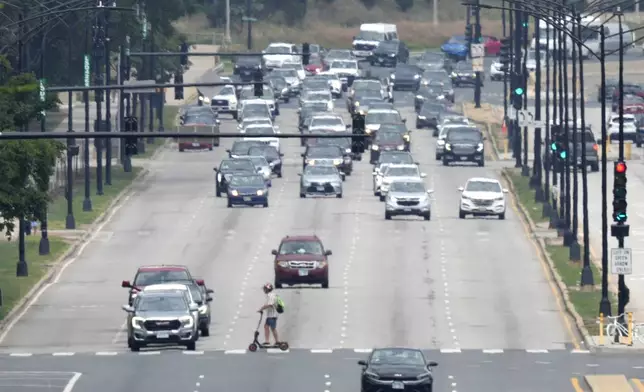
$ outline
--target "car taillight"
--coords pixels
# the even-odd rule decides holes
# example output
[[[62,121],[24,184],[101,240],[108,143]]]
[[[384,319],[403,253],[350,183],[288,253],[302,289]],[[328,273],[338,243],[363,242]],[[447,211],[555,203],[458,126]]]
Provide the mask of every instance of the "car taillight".
[[[593,147],[594,150],[597,151],[598,151],[599,147],[598,144],[594,144]]]

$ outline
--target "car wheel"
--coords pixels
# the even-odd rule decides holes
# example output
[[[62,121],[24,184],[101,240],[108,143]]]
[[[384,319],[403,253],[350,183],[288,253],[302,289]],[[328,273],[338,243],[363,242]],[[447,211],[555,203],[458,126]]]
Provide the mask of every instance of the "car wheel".
[[[274,287],[280,289],[284,288],[283,287],[283,284],[276,278],[274,281]]]
[[[423,216],[424,220],[429,221],[431,218],[431,213],[429,212],[427,213]]]
[[[442,161],[443,166],[449,166],[449,161],[444,157],[443,156]]]
[[[505,212],[504,212],[500,214],[498,216],[499,221],[500,220],[505,220]]]
[[[213,151],[213,146],[209,146],[208,150],[211,151]]]
[[[388,212],[385,212],[385,218],[386,220],[390,220],[392,219],[392,215]]]
[[[133,342],[132,343],[130,346],[130,350],[133,352],[139,352],[141,347],[137,344],[137,343]]]
[[[478,162],[478,166],[480,167],[484,167],[485,166],[485,162],[484,159],[480,159],[482,160]]]
[[[216,190],[215,194],[216,192],[216,197],[221,197],[221,192],[219,188],[220,187],[216,187],[215,192]]]
[[[464,211],[460,210],[459,211],[459,219],[465,219],[466,215]]]
[[[420,124],[416,123],[415,128],[418,129],[422,129],[422,126]]]
[[[300,198],[306,198],[306,194],[304,193],[300,193]]]
[[[233,204],[231,200],[229,198],[227,201],[227,208],[232,208],[233,206]]]
[[[267,208],[269,207],[269,203],[267,199],[263,204],[262,203],[263,208]]]
[[[329,282],[327,277],[326,279],[324,279],[321,283],[322,288],[327,289],[329,288]]]
[[[441,156],[438,154],[435,155],[435,160],[439,161],[441,160]]]
[[[386,196],[385,196],[381,194],[380,193],[379,200],[382,202],[386,201],[385,200]]]
[[[281,169],[276,173],[278,178],[282,178],[283,174],[282,176],[282,173]]]
[[[202,327],[200,331],[201,335],[202,336],[206,337],[210,336],[210,333],[209,328],[207,325],[206,327]]]
[[[238,120],[238,114],[239,113],[235,112],[230,113],[232,114],[232,118],[235,120]]]
[[[339,199],[343,198],[343,193],[341,192],[337,194],[336,193],[336,198],[340,198]]]
[[[196,349],[196,341],[191,341],[187,343],[186,344],[186,350],[191,351],[195,351]]]
[[[184,148],[183,147],[179,147],[179,152],[184,152]]]

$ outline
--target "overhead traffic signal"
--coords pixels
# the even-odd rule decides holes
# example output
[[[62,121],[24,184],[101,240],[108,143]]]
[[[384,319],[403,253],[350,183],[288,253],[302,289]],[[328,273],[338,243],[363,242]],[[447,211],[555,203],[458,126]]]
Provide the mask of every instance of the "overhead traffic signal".
[[[481,25],[479,24],[475,24],[474,27],[474,34],[473,39],[472,41],[476,43],[482,43],[483,41]]]
[[[352,116],[352,133],[355,135],[365,135],[365,117],[357,113]],[[360,154],[364,153],[366,147],[364,138],[352,138],[352,143],[351,147],[352,153],[356,154]]]
[[[467,24],[465,28],[465,39],[468,44],[471,44],[473,37],[473,29],[471,24]]]
[[[253,78],[254,80],[254,95],[257,97],[263,97],[264,93],[263,87],[263,73],[261,69],[259,69],[254,72]]]
[[[306,66],[307,65],[309,65],[310,57],[310,44],[306,42],[302,44],[302,64]]]
[[[501,45],[499,54],[500,58],[499,62],[501,63],[501,72],[509,72],[512,59],[511,58],[511,53],[512,37],[505,37],[501,39]]]
[[[184,93],[183,86],[176,86],[175,89],[175,100],[183,100],[184,98]],[[174,83],[177,84],[183,84],[183,76],[182,72],[179,71],[174,74]]]
[[[627,203],[626,199],[627,191],[626,187],[627,183],[626,173],[627,169],[626,163],[623,161],[616,161],[614,166],[613,207],[613,220],[618,223],[626,223],[627,219]]]
[[[138,154],[137,141],[137,137],[126,137],[124,141],[125,147],[125,154],[129,156]],[[125,117],[125,132],[138,132],[138,119],[133,116]]]
[[[188,58],[189,46],[186,44],[188,43],[183,42],[180,46],[180,51],[183,53],[180,57],[180,63],[182,66],[186,66],[188,63]]]

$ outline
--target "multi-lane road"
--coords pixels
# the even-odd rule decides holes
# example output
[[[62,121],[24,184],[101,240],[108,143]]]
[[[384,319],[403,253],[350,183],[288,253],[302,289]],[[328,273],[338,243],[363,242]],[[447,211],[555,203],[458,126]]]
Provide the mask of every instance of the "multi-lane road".
[[[298,140],[283,140],[284,178],[274,180],[268,208],[226,208],[225,200],[214,196],[214,169],[232,141],[226,140],[213,152],[182,153],[169,148],[150,167],[151,171],[82,251],[0,337],[0,392],[32,392],[48,385],[50,391],[121,391],[125,390],[200,391],[264,390],[269,391],[350,391],[359,389],[359,359],[363,359],[371,348],[381,346],[411,346],[425,349],[428,357],[441,363],[436,371],[437,391],[510,391],[575,390],[573,379],[596,373],[622,373],[636,378],[644,365],[644,359],[595,356],[580,346],[524,227],[514,209],[509,209],[505,219],[458,219],[458,188],[470,177],[497,177],[499,165],[444,167],[433,159],[434,139],[425,131],[413,132],[412,151],[434,192],[432,220],[384,220],[384,206],[372,193],[371,165],[364,161],[356,163],[354,174],[346,179],[343,199],[298,198],[301,147]],[[183,263],[215,290],[211,336],[199,340],[196,353],[185,353],[176,349],[130,353],[125,342],[123,304],[128,296],[119,281],[131,278],[139,265]],[[332,251],[330,289],[301,287],[279,290],[288,310],[279,320],[281,335],[290,342],[291,351],[283,353],[249,353],[245,350],[257,325],[257,310],[263,302],[262,284],[273,280],[271,251],[284,235],[316,233]],[[277,120],[282,132],[297,132],[295,107],[285,104]],[[413,125],[412,93],[396,93],[396,106]],[[235,122],[223,119],[221,131],[234,132]],[[471,99],[471,89],[458,89],[458,99]],[[337,111],[345,113],[343,100],[337,101]]]

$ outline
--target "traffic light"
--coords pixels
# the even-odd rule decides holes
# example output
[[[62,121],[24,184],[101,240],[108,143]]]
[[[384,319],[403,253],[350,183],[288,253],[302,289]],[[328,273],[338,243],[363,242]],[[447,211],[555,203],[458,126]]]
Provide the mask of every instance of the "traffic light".
[[[175,100],[183,100],[184,98],[184,93],[183,86],[176,86],[175,89]],[[177,84],[183,84],[183,76],[182,72],[176,72],[174,75],[174,83]]]
[[[471,23],[465,26],[465,39],[468,44],[471,44],[473,35],[473,31]]]
[[[522,86],[524,85],[524,80],[523,76],[519,73],[515,73],[513,76],[514,80],[513,86],[515,86],[512,92],[512,101],[513,107],[517,110],[521,110],[523,107],[523,105],[525,90]]]
[[[614,168],[614,180],[613,193],[614,197],[613,202],[613,220],[618,223],[625,223],[627,220],[627,203],[626,199],[627,191],[626,187],[627,181],[626,175],[627,167],[625,161],[616,161]]]
[[[474,29],[474,31],[473,42],[478,43],[482,43],[483,41],[482,33],[480,24],[475,24]]]
[[[184,41],[180,46],[180,51],[183,53],[180,57],[180,63],[182,66],[186,66],[188,63],[188,57],[187,53],[189,52],[189,48],[187,44]]]
[[[302,44],[302,62],[304,66],[309,65],[310,57],[310,44],[305,42],[305,43]]]
[[[137,137],[126,137],[124,141],[125,143],[125,154],[129,156],[138,154],[137,141]],[[127,116],[129,117],[125,117],[125,132],[138,132],[138,121],[136,117],[132,116]]]
[[[509,72],[510,66],[512,60],[510,55],[511,51],[512,39],[511,37],[505,37],[501,39],[501,45],[499,54],[500,58],[501,67],[501,71],[505,72]]]
[[[255,71],[254,76],[254,95],[257,97],[263,97],[264,93],[263,84],[263,73],[261,69],[259,69]]]
[[[355,135],[365,135],[365,117],[359,114],[354,114],[352,118],[352,133]],[[365,149],[365,138],[352,138],[352,153],[356,154],[360,154],[364,153]]]

